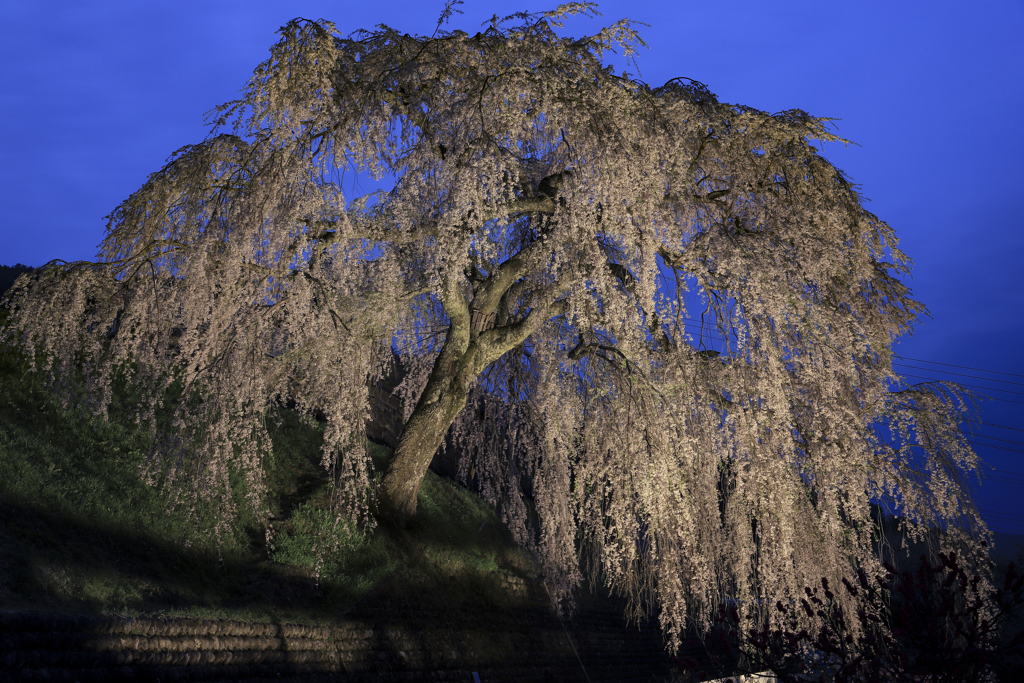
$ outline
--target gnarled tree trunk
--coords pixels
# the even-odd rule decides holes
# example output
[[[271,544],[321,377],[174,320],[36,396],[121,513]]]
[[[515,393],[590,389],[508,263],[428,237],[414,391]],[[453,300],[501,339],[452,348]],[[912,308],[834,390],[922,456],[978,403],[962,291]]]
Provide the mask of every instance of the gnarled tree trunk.
[[[450,276],[445,284],[442,300],[450,321],[446,338],[423,391],[412,414],[403,429],[385,475],[380,500],[382,512],[393,522],[403,527],[415,516],[419,486],[447,431],[466,404],[470,385],[488,365],[525,341],[545,319],[564,311],[565,302],[553,299],[561,291],[558,285],[550,289],[548,300],[529,312],[524,318],[486,330],[475,329],[471,322],[474,313],[492,321],[505,296],[529,267],[530,255],[540,247],[538,241],[512,257],[476,287],[470,301],[463,296],[461,282]]]
[[[412,414],[403,429],[385,475],[381,500],[382,511],[392,522],[404,527],[415,514],[419,487],[432,459],[450,426],[466,404],[469,386],[476,373],[470,373],[463,363],[465,352],[458,354],[458,347],[466,348],[451,331],[436,362],[423,392]]]

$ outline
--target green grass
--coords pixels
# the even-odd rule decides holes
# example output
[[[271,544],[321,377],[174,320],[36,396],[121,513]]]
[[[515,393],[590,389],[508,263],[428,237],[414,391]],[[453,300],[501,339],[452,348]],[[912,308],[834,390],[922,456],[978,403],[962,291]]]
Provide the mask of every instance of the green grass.
[[[420,491],[418,516],[406,531],[381,524],[372,529],[347,525],[351,540],[336,552],[317,552],[344,530],[334,528],[329,505],[332,487],[320,464],[321,428],[301,422],[293,411],[278,409],[279,424],[268,424],[276,447],[266,465],[273,532],[272,548],[266,544],[263,525],[251,514],[241,514],[235,529],[218,543],[211,533],[218,513],[209,505],[190,518],[181,508],[170,508],[166,491],[143,483],[139,473],[151,444],[150,435],[130,421],[125,410],[113,410],[109,421],[64,410],[36,376],[25,372],[25,359],[17,351],[0,345],[0,609],[34,609],[317,622],[357,613],[367,605],[405,605],[446,615],[514,610],[523,596],[506,586],[534,575],[532,564],[521,555],[493,512],[481,499],[449,480],[428,472]],[[370,444],[378,477],[390,451]]]

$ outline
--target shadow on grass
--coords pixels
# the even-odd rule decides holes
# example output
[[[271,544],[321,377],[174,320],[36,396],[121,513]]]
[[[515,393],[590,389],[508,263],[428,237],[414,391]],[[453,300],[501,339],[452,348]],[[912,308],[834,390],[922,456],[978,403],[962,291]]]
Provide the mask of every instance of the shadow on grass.
[[[191,549],[123,526],[86,520],[6,496],[0,500],[0,606],[4,609],[189,616],[259,620],[328,621],[344,617],[370,617],[382,611],[391,616],[429,614],[429,621],[507,614],[537,601],[524,590],[517,595],[507,591],[507,581],[518,573],[485,558],[503,550],[500,529],[479,539],[475,550],[481,566],[467,566],[474,554],[464,542],[441,540],[445,530],[424,526],[406,531],[377,527],[375,541],[350,556],[342,569],[329,569],[316,581],[312,569],[249,556]]]
[[[169,613],[196,614],[221,612],[252,616],[281,616],[285,613],[325,615],[338,606],[323,599],[324,589],[309,576],[269,562],[257,563],[228,555],[220,558],[215,553],[196,551],[130,530],[100,523],[91,524],[43,509],[39,506],[6,498],[0,501],[0,530],[4,552],[2,571],[4,608],[13,609],[63,610],[78,612]]]

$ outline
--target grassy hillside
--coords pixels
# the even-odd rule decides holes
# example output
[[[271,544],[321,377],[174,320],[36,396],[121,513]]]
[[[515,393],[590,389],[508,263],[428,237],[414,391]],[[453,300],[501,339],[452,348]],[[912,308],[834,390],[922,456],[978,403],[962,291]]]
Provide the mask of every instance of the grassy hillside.
[[[323,536],[330,492],[329,483],[319,464],[320,428],[301,423],[292,411],[279,409],[280,424],[271,428],[276,450],[267,465],[274,534],[273,547],[266,545],[263,526],[244,514],[236,532],[223,538],[220,547],[206,530],[213,527],[213,509],[201,510],[198,522],[170,505],[164,491],[145,484],[138,475],[151,439],[115,409],[109,422],[64,411],[36,377],[24,372],[24,358],[10,348],[0,347],[0,609],[51,609],[254,619],[281,619],[309,622],[341,615],[367,603],[384,601],[435,610],[439,614],[514,609],[516,592],[507,589],[532,576],[532,564],[520,554],[494,514],[480,499],[451,481],[428,472],[420,494],[418,519],[408,531],[389,528],[357,529],[352,544],[335,554],[328,554],[318,582],[313,576],[319,548],[331,542]],[[372,446],[376,467],[382,467],[389,454],[384,447]]]

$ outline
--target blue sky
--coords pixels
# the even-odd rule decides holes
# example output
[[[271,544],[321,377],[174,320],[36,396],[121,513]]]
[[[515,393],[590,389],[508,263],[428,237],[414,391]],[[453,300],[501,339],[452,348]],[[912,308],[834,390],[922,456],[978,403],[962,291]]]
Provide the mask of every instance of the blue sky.
[[[979,426],[978,451],[984,461],[1018,483],[989,480],[979,490],[980,505],[994,528],[1024,532],[1024,430],[1024,400],[1024,125],[1024,1],[944,2],[860,0],[854,3],[796,1],[708,3],[633,0],[600,3],[601,18],[570,20],[564,32],[580,36],[625,17],[651,25],[638,27],[649,46],[638,55],[642,79],[655,86],[680,75],[703,81],[722,100],[772,112],[795,108],[838,119],[838,133],[858,146],[827,145],[824,156],[859,182],[873,212],[893,226],[916,266],[908,283],[933,316],[895,347],[902,356],[964,367],[909,361],[898,369],[912,380],[945,378],[1019,393],[986,392],[1002,400],[983,401],[983,421],[1006,427]],[[295,16],[331,19],[343,33],[384,23],[410,33],[431,34],[444,4],[439,1],[334,2],[311,0],[128,0],[9,0],[0,6],[0,129],[5,140],[0,147],[0,264],[40,265],[51,259],[88,259],[104,235],[104,216],[155,172],[175,149],[204,138],[203,113],[234,97],[276,39],[275,30]],[[551,9],[557,2],[467,0],[449,26],[473,33],[493,14]]]

